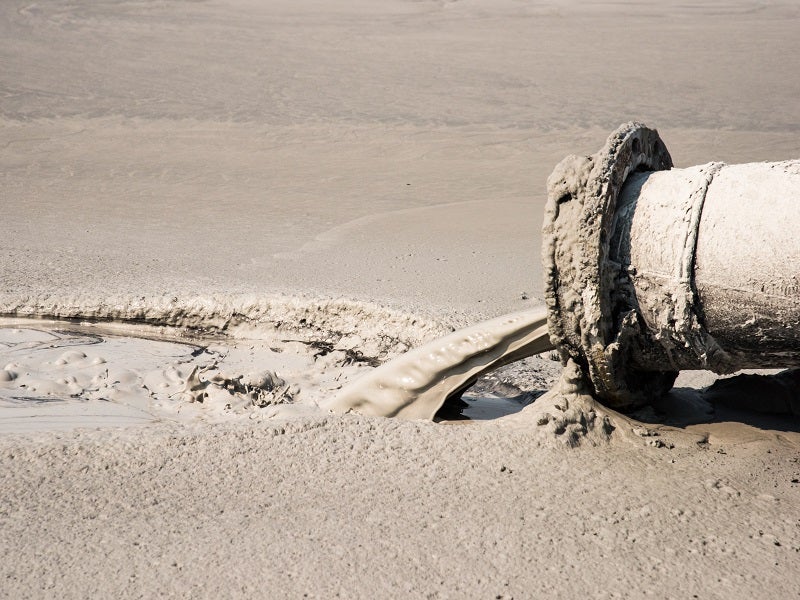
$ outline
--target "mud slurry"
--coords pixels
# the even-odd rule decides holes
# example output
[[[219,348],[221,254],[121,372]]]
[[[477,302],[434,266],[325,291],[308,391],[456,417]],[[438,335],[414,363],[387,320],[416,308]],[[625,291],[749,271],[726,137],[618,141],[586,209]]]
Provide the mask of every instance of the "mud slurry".
[[[114,323],[97,324],[25,319],[5,319],[0,329],[0,433],[143,425],[152,423],[199,424],[269,420],[299,423],[328,416],[327,402],[354,382],[375,377],[377,359],[359,354],[345,341],[320,341],[267,330],[205,335],[186,329]],[[618,441],[667,449],[708,444],[709,440],[734,439],[742,433],[760,438],[776,425],[741,422],[734,430],[714,415],[714,404],[724,402],[720,395],[689,388],[673,393],[644,414],[627,417],[605,407],[594,400],[577,366],[571,360],[564,369],[551,352],[518,360],[483,375],[461,396],[447,401],[448,411],[435,414],[444,427],[458,420],[490,421],[500,431],[522,431],[533,445],[553,447],[599,446]],[[797,435],[790,431],[781,436],[794,439]]]
[[[194,329],[124,323],[99,323],[25,319],[3,319],[0,326],[0,432],[14,432],[144,424],[159,421],[184,423],[293,418],[329,414],[324,404],[344,386],[371,373],[382,360],[361,354],[344,338],[313,339],[267,328],[203,334]],[[478,380],[473,389],[467,392],[465,409],[459,410],[458,419],[491,419],[519,411],[552,385],[561,367],[548,357],[532,357],[503,367]],[[383,349],[391,357],[392,348]]]
[[[177,330],[167,332],[162,328],[131,327],[125,336],[125,326],[116,326],[113,333],[102,326],[20,320],[5,322],[0,331],[0,430],[9,431],[111,425],[126,425],[163,420],[187,422],[266,418],[280,413],[283,408],[297,412],[303,407],[313,410],[317,401],[366,368],[342,350],[332,349],[323,353],[308,343],[287,339],[235,339],[185,337]]]
[[[191,335],[184,330],[120,324],[97,324],[17,319],[4,321],[0,336],[0,433],[136,425],[158,422],[192,424],[263,420],[292,420],[325,416],[330,399],[355,381],[373,378],[381,370],[373,367],[375,359],[361,358],[348,347],[268,334],[233,337]],[[450,410],[437,413],[436,420],[446,425],[456,420],[491,420],[500,428],[526,429],[538,446],[563,446],[596,445],[610,442],[618,420],[590,397],[573,362],[565,369],[549,355],[527,357],[484,374],[460,399],[450,399]]]

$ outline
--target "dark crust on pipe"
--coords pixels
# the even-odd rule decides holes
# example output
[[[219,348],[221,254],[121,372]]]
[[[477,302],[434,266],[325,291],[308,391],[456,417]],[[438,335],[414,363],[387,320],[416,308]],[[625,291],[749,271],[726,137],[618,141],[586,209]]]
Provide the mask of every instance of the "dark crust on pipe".
[[[622,276],[617,265],[608,260],[611,227],[619,194],[628,175],[634,172],[667,170],[672,167],[672,159],[657,131],[637,122],[630,122],[618,127],[598,153],[590,157],[569,156],[560,162],[548,179],[548,197],[543,226],[543,261],[549,330],[552,343],[558,348],[563,362],[571,358],[578,364],[597,397],[612,407],[625,409],[644,404],[672,387],[677,371],[635,371],[630,368],[629,359],[643,328],[627,278]]]

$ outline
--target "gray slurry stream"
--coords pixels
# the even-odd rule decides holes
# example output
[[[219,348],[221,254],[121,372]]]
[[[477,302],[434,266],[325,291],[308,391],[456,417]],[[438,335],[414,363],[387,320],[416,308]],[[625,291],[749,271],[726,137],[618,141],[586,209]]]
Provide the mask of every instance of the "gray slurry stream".
[[[204,336],[173,328],[136,325],[20,319],[2,319],[0,329],[0,433],[140,425],[162,421],[209,423],[228,420],[286,418],[329,412],[322,405],[343,386],[370,373],[375,362],[328,343],[300,341],[268,335],[242,337]],[[468,391],[460,405],[451,407],[441,418],[486,420],[518,412],[544,389],[523,391],[503,380],[502,372],[480,380],[473,391]],[[525,375],[541,388],[550,383],[558,365],[540,357],[535,364],[511,366],[505,371],[518,380],[526,367],[537,376]]]

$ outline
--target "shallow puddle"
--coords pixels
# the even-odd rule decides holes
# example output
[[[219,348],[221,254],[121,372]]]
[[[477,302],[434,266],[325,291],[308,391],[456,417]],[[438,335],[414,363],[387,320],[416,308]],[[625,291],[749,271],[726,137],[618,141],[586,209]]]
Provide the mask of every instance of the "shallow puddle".
[[[467,392],[458,400],[448,400],[437,413],[436,419],[440,421],[461,421],[465,420],[478,421],[491,420],[517,413],[533,402],[533,396],[527,395],[512,397],[506,397],[489,393],[477,393]]]
[[[81,426],[113,426],[146,423],[159,419],[159,404],[169,401],[172,394],[179,390],[191,363],[207,364],[214,357],[210,355],[198,360],[198,346],[140,338],[103,335],[90,330],[72,330],[38,324],[0,327],[0,425],[0,431],[22,431],[41,428],[60,429]],[[164,375],[157,381],[159,370]]]

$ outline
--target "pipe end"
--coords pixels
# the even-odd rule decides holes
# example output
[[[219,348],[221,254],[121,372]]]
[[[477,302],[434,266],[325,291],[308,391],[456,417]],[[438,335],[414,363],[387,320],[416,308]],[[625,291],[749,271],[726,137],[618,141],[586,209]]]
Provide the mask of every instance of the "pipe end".
[[[612,133],[601,150],[591,157],[569,156],[556,166],[547,183],[548,195],[543,228],[543,261],[548,319],[551,341],[558,348],[564,363],[571,359],[578,365],[598,398],[613,408],[627,409],[642,405],[670,389],[677,375],[677,371],[636,371],[630,367],[630,353],[643,326],[636,310],[634,299],[626,297],[626,287],[616,285],[620,277],[619,266],[608,260],[611,227],[620,192],[629,175],[638,171],[658,171],[672,168],[672,159],[657,131],[637,122],[628,122]]]

